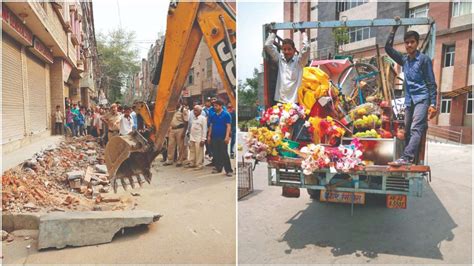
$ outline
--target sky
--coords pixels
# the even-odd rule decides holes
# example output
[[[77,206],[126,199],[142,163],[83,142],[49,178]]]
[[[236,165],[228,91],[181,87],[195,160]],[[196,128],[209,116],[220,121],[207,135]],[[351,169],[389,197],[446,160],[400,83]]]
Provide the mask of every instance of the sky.
[[[237,11],[238,15],[237,22],[237,64],[238,66],[237,71],[238,79],[243,81],[247,78],[251,78],[253,75],[253,69],[255,68],[259,69],[263,61],[262,54],[263,44],[262,25],[272,22],[283,22],[283,1],[270,2],[239,2],[237,6]]]
[[[94,0],[93,3],[96,34],[100,32],[106,33],[115,29],[121,26],[122,28],[135,31],[136,35],[135,47],[140,50],[140,58],[146,58],[150,46],[157,38],[159,32],[165,32],[166,28],[166,19],[168,8],[168,1],[147,0]],[[239,81],[252,77],[254,68],[259,68],[261,63],[263,62],[262,53],[263,42],[262,38],[262,25],[271,22],[283,22],[283,1],[267,1],[265,2],[239,2],[237,6],[237,30],[238,34],[237,57],[237,72]]]
[[[166,18],[168,9],[169,1],[145,0],[93,0],[93,7],[96,35],[100,32],[105,33],[121,27],[127,30],[133,30],[136,34],[136,38],[135,46],[139,50],[140,58],[146,58],[150,46],[158,37],[158,32],[165,32],[166,28]]]

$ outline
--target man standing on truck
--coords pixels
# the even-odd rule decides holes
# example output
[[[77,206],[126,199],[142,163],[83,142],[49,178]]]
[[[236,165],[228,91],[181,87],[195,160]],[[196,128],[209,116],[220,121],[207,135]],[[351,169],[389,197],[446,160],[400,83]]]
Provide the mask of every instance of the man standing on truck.
[[[264,48],[273,63],[278,64],[278,75],[276,84],[274,101],[285,103],[296,103],[298,98],[297,95],[297,91],[301,84],[303,72],[303,68],[307,64],[310,53],[310,47],[308,41],[307,35],[304,29],[300,29],[302,34],[303,44],[300,54],[296,55],[296,49],[293,40],[289,39],[284,39],[282,42],[281,49],[282,55],[278,52],[276,47],[273,44],[276,37],[276,30],[271,32],[265,42]]]
[[[406,145],[401,158],[388,164],[393,166],[408,165],[413,163],[424,135],[428,126],[428,121],[436,116],[437,112],[436,104],[437,94],[437,87],[433,71],[431,59],[416,49],[419,43],[419,34],[415,31],[409,31],[404,34],[404,42],[407,55],[403,55],[393,48],[394,35],[399,25],[393,27],[385,46],[386,53],[398,64],[403,67],[405,92],[405,141]]]

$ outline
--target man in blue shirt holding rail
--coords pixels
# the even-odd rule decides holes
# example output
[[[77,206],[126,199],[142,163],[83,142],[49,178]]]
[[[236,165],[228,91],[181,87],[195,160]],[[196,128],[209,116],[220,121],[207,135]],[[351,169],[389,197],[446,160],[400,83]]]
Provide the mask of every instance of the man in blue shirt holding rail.
[[[416,49],[419,43],[419,34],[414,31],[409,31],[405,33],[404,38],[405,48],[408,55],[403,55],[393,48],[393,44],[394,36],[398,26],[394,26],[391,31],[385,47],[386,53],[398,64],[403,67],[405,92],[405,104],[406,108],[405,113],[405,141],[406,145],[401,158],[388,164],[393,166],[408,165],[412,164],[419,149],[422,138],[425,133],[428,126],[428,121],[436,116],[437,112],[436,104],[437,96],[437,88],[433,71],[431,59]]]

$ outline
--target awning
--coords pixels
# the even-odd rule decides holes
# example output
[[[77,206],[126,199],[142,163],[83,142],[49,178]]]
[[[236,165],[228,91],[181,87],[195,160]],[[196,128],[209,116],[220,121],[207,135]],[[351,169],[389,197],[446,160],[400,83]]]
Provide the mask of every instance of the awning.
[[[449,98],[454,98],[458,96],[472,91],[472,85],[470,85],[450,91],[446,92],[442,92],[441,95],[441,96]]]

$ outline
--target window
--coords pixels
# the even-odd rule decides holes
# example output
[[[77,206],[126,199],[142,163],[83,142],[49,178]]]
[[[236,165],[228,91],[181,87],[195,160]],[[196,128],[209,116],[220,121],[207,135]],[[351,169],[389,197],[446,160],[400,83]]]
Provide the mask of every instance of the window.
[[[455,50],[455,46],[453,45],[448,45],[450,46],[445,46],[444,49],[445,56],[444,57],[444,63],[443,67],[449,67],[454,65]]]
[[[191,68],[188,75],[188,85],[193,85],[194,83],[194,68]]]
[[[368,27],[361,27],[357,28],[350,28],[348,32],[349,34],[350,39],[349,41],[350,43],[359,41],[364,40],[370,38],[370,28]]]
[[[444,97],[446,96],[441,96],[441,113],[450,113],[451,105],[451,103],[452,99],[450,98]]]
[[[336,2],[336,8],[337,12],[342,12],[347,10],[358,6],[364,4],[368,2],[368,0],[343,0]]]
[[[472,109],[473,99],[472,92],[471,90],[468,94],[467,98],[466,113],[467,114],[472,114]]]
[[[452,5],[452,16],[455,17],[464,15],[472,13],[472,5],[471,1],[465,1],[457,0],[453,0]]]
[[[206,76],[207,78],[211,78],[212,76],[212,58],[208,58],[206,61]]]
[[[469,56],[470,60],[470,64],[473,64],[474,62],[474,55],[472,51],[473,47],[472,46],[472,41],[471,39],[469,47],[469,51],[470,57]]]
[[[424,4],[426,5],[417,6],[419,7],[411,8],[409,11],[409,17],[412,18],[428,17],[428,10],[429,12],[428,4]]]

